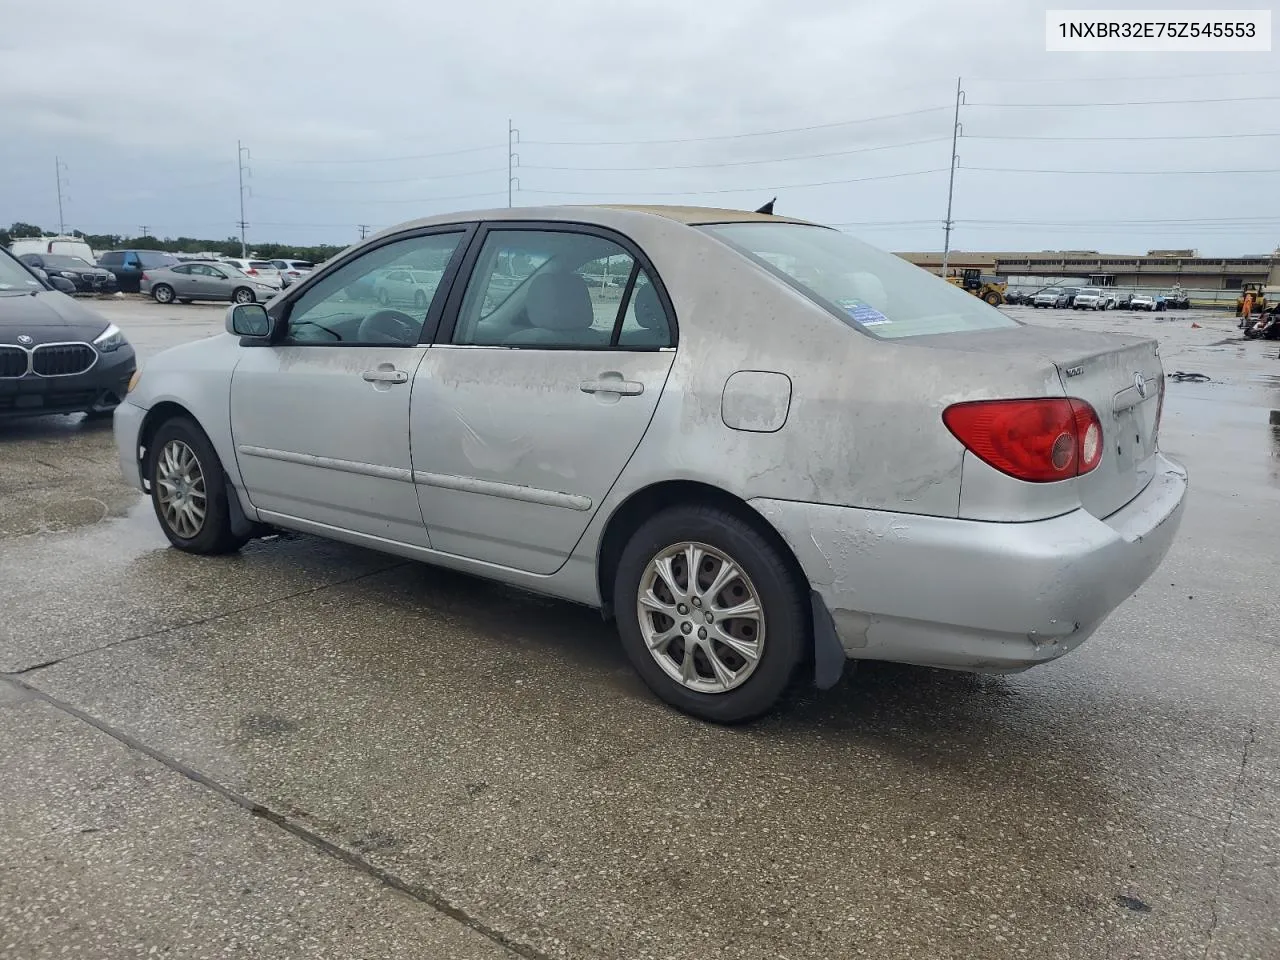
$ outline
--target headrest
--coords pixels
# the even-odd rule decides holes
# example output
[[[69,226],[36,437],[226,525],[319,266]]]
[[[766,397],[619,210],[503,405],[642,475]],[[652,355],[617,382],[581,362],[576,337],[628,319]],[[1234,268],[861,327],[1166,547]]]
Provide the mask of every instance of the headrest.
[[[530,323],[537,328],[553,330],[564,330],[588,328],[594,323],[594,314],[587,282],[578,273],[560,273],[540,274],[532,280],[526,302],[526,310]]]

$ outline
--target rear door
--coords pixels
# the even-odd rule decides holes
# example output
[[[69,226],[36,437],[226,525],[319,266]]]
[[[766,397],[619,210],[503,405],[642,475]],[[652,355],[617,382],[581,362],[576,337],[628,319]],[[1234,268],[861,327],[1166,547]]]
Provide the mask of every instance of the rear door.
[[[646,432],[674,359],[675,327],[669,300],[646,257],[629,240],[610,231],[568,224],[489,224],[472,245],[462,278],[455,284],[440,335],[418,369],[411,402],[410,431],[418,496],[435,550],[539,574],[552,573],[563,564]],[[597,277],[626,277],[620,286]]]

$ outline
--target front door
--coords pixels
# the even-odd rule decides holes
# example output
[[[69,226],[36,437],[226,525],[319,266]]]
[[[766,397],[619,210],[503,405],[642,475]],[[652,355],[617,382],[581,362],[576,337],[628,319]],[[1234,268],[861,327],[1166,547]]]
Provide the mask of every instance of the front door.
[[[506,224],[489,227],[473,246],[468,283],[456,282],[439,341],[426,355],[415,378],[410,421],[415,481],[433,549],[539,574],[551,574],[563,564],[645,434],[674,359],[671,313],[648,265],[628,240],[588,228]]]
[[[442,307],[434,294],[424,308],[385,308],[369,295],[368,274],[392,266],[436,266],[460,256],[467,231],[456,227],[451,231],[421,233],[382,244],[331,270],[277,308],[288,322],[282,338],[276,345],[243,349],[231,386],[231,423],[238,464],[251,501],[269,522],[273,517],[302,519],[329,527],[419,546],[429,546],[414,486],[409,434],[409,409],[415,374],[428,348],[422,343],[424,328],[429,334]]]

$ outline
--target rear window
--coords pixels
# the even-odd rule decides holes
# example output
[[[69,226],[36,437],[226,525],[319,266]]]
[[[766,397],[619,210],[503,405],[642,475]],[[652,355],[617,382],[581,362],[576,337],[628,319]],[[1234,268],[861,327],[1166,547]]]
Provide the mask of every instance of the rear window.
[[[255,269],[276,269],[273,263],[266,261],[251,261],[250,266]]]
[[[704,229],[800,291],[850,325],[870,335],[886,339],[1014,327],[1020,324],[958,286],[931,274],[890,253],[871,246],[843,232],[820,226],[786,223],[748,222],[706,225]]]
[[[98,262],[103,265],[119,265],[123,263],[124,257],[124,252],[109,252],[104,254],[100,257]]]
[[[291,261],[291,264],[294,269],[303,270],[310,270],[314,269],[314,263],[307,261]]]
[[[139,251],[138,258],[140,263],[143,268],[157,268],[171,266],[178,264],[177,258],[163,252]]]

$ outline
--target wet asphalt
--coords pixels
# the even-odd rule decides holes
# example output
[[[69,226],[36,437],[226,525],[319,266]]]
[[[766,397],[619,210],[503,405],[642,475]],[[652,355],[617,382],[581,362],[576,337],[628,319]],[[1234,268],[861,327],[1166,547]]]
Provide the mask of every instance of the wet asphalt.
[[[0,426],[0,957],[653,958],[1280,958],[1280,430],[1267,423],[1280,401],[1278,345],[1246,342],[1224,314],[1009,311],[1032,321],[1157,334],[1167,369],[1207,373],[1209,382],[1169,382],[1161,446],[1190,469],[1193,488],[1180,535],[1164,565],[1076,654],[1018,676],[992,678],[872,663],[756,725],[724,730],[663,708],[631,673],[612,631],[593,612],[339,544],[291,535],[252,544],[236,557],[198,560],[167,548],[147,502],[120,482],[108,426],[52,417]],[[99,304],[147,354],[219,330],[222,310],[113,299]]]

